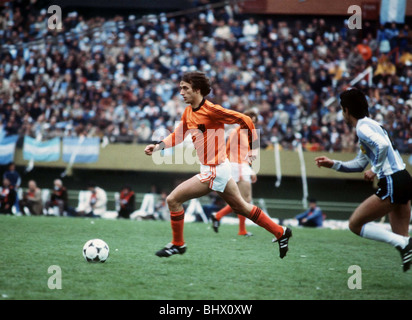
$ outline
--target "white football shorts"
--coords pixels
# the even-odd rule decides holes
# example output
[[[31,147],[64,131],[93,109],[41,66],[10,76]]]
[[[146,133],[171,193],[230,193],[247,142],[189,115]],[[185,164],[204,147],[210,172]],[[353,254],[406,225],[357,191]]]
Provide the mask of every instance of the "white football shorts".
[[[205,165],[201,164],[200,169],[200,173],[196,175],[201,182],[209,181],[209,188],[215,191],[222,192],[224,191],[227,184],[231,177],[231,164],[227,158],[224,163],[215,166]]]
[[[247,182],[252,183],[251,178],[252,173],[253,175],[253,171],[249,164],[245,163],[240,163],[242,164],[232,162],[231,164],[232,170],[232,176],[235,182],[237,183],[242,180]]]

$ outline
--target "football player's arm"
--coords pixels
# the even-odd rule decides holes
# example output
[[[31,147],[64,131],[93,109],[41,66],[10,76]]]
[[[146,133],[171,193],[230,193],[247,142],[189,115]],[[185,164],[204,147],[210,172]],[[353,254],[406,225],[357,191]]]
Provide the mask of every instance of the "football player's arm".
[[[348,161],[344,162],[337,160],[332,160],[324,156],[319,157],[315,158],[316,163],[318,167],[324,167],[333,169],[337,171],[350,173],[351,172],[361,172],[365,169],[369,162],[366,156],[360,150],[355,159]]]
[[[259,148],[259,144],[258,135],[252,120],[250,117],[238,112],[232,110],[226,109],[220,106],[216,106],[218,112],[213,113],[215,118],[216,116],[216,120],[221,122],[225,124],[239,124],[242,131],[243,130],[247,130],[247,134],[248,138],[249,148],[251,152]]]

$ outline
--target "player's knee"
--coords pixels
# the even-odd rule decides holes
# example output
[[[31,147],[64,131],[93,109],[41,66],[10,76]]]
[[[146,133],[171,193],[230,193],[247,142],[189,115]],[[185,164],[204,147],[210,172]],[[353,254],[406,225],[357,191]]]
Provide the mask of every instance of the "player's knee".
[[[242,215],[248,217],[250,213],[251,210],[249,210],[248,205],[248,204],[245,200],[244,202],[238,203],[231,205],[232,209],[234,213]]]
[[[362,229],[362,225],[359,224],[355,219],[351,218],[350,217],[348,226],[350,230],[354,233],[358,235],[360,235],[361,229]]]
[[[252,199],[250,195],[246,195],[245,197],[244,195],[244,199],[247,203],[251,203]]]
[[[171,210],[175,207],[179,205],[177,200],[176,199],[173,195],[174,194],[170,194],[166,197],[166,201],[168,205],[168,206]]]

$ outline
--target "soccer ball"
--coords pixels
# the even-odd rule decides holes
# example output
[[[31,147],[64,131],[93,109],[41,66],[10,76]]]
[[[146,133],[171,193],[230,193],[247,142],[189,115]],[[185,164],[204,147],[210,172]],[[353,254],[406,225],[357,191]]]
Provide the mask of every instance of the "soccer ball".
[[[86,242],[83,248],[83,255],[86,261],[89,262],[100,262],[104,263],[107,259],[109,255],[109,247],[106,242],[100,239],[93,239]]]

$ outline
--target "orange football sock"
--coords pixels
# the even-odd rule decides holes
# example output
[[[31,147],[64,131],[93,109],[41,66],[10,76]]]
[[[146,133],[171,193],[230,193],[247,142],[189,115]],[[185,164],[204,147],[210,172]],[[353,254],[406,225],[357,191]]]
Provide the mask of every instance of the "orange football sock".
[[[180,246],[184,245],[183,231],[184,227],[184,210],[177,212],[170,212],[171,216],[171,222],[172,232],[173,238],[172,243],[177,246]]]
[[[221,218],[226,215],[232,212],[232,208],[228,205],[226,206],[219,211],[217,212],[215,216],[218,221],[220,221]]]
[[[255,223],[260,226],[264,228],[271,233],[278,239],[283,235],[284,231],[283,227],[277,224],[265,213],[259,208],[255,206],[254,206],[249,216],[249,220],[250,219]]]
[[[238,215],[239,223],[239,230],[238,235],[243,235],[247,234],[246,227],[245,228],[245,223],[246,217],[242,215]]]

